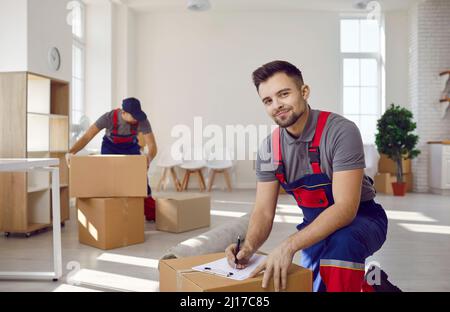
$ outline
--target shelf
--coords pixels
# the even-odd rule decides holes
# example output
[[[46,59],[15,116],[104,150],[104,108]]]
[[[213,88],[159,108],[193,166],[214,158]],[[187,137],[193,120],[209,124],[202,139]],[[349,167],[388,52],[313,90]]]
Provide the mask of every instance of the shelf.
[[[27,153],[27,157],[30,158],[49,158],[49,152],[47,151],[30,151]]]
[[[28,193],[44,190],[48,189],[50,186],[50,174],[49,172],[41,171],[31,171],[27,173],[27,183]]]
[[[43,229],[51,227],[51,224],[49,223],[30,223],[28,224],[27,224],[26,228],[21,230],[17,229],[15,229],[12,231],[8,231],[6,232],[21,233],[29,233]]]
[[[50,211],[50,189],[41,191],[38,192],[28,193],[28,223],[33,223],[46,224],[51,222]]]
[[[441,103],[446,102],[450,102],[450,98],[446,98],[448,99],[440,99],[440,101]]]
[[[52,225],[49,223],[29,223],[28,226],[28,232],[36,231],[42,229],[50,227]]]
[[[69,206],[70,208],[69,196],[69,192],[68,188],[61,188],[60,191],[60,217],[62,223],[70,218],[70,211]],[[53,210],[51,210],[51,217],[53,221],[53,213],[52,215]],[[53,207],[52,204],[49,206]]]
[[[51,81],[48,79],[36,76],[30,75],[28,77],[27,96],[28,100],[27,111],[46,114],[50,113],[50,89]]]
[[[5,158],[27,157],[32,158],[59,158],[60,180],[59,196],[61,200],[61,211],[62,221],[68,218],[69,196],[69,171],[66,164],[65,155],[69,148],[70,128],[70,86],[69,82],[29,72],[18,73],[0,73],[0,122],[3,128],[0,132],[0,154]],[[45,228],[51,228],[51,173],[37,170],[28,172],[8,173],[0,175],[0,230],[12,233],[30,233]]]
[[[52,114],[55,114],[67,116],[69,115],[69,92],[70,88],[68,83],[59,81],[52,80],[51,84],[50,101],[50,110]]]
[[[50,118],[45,115],[32,114],[28,114],[27,119],[28,119],[27,132],[27,150],[32,152],[43,151],[49,151],[49,130]]]
[[[32,187],[28,187],[28,193],[30,193],[28,194],[37,192],[46,191],[50,189],[49,185],[48,187],[41,186],[43,187],[38,186],[34,186]]]
[[[440,73],[440,77],[441,76],[448,74],[450,75],[450,70],[446,70],[448,71],[444,71]]]
[[[64,115],[56,114],[45,113],[33,112],[29,112],[31,111],[27,112],[27,114],[32,115],[40,116],[44,116],[52,118],[63,118],[68,119],[68,116]]]
[[[49,121],[50,122],[49,126],[50,128],[49,133],[50,131],[50,152],[58,152],[67,151],[69,147],[68,137],[69,137],[68,129],[69,127],[69,122],[68,117],[61,118],[59,117],[56,118],[52,116]]]

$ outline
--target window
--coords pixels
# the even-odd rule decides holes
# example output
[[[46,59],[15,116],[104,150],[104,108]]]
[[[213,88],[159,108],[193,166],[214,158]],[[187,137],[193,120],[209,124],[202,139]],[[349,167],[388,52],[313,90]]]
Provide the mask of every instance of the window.
[[[380,27],[378,20],[362,19],[342,19],[340,25],[340,36],[342,76],[341,78],[342,102],[342,111],[344,116],[354,122],[359,127],[364,144],[374,144],[376,129],[376,123],[382,113],[381,82]]]
[[[72,13],[72,33],[73,37],[72,54],[72,104],[71,121],[72,125],[79,125],[81,117],[85,115],[85,40],[85,29],[84,25],[85,19],[85,7],[81,1],[76,1],[77,4],[73,6]],[[77,134],[72,132],[72,136]]]

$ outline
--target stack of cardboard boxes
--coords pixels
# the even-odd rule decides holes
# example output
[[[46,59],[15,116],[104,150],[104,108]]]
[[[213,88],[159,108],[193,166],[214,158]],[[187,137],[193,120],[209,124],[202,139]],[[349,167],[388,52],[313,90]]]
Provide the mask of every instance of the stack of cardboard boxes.
[[[116,155],[97,155],[93,156],[72,156],[70,167],[70,197],[76,197],[77,214],[79,234],[79,241],[84,244],[103,249],[112,249],[144,242],[144,199],[147,195],[147,161],[145,156],[138,155],[134,156]]]
[[[374,185],[377,192],[378,193],[390,194],[391,195],[393,194],[392,183],[397,181],[396,175],[397,173],[396,163],[385,155],[381,153],[380,158],[378,165],[378,174],[374,178]],[[406,160],[402,160],[404,182],[406,182],[407,186],[407,192],[412,191],[413,176],[411,170],[411,163],[410,159]]]

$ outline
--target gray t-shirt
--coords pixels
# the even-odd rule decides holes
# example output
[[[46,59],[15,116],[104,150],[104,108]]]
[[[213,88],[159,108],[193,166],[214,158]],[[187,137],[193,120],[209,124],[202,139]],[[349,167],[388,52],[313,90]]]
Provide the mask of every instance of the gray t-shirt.
[[[319,147],[320,153],[321,170],[332,180],[333,172],[365,168],[365,163],[363,143],[359,130],[353,122],[337,114],[331,113],[326,124]],[[283,163],[285,167],[287,183],[292,182],[301,178],[305,175],[313,173],[309,160],[308,153],[309,143],[313,140],[318,117],[320,111],[316,110],[310,110],[310,114],[302,134],[296,139],[288,133],[286,129],[282,128],[280,132]],[[261,144],[256,164],[256,172],[257,180],[261,182],[276,181],[275,170],[271,157],[271,134]],[[375,190],[369,177],[364,175],[361,194],[361,201],[366,201],[375,198]]]
[[[111,133],[114,127],[113,118],[114,110],[111,111],[106,113],[99,118],[95,123],[96,127],[101,130],[106,128],[105,134],[112,142]],[[118,132],[119,135],[131,135],[131,125],[122,119],[121,113],[121,109],[118,113],[118,125],[119,123]],[[138,132],[142,132],[143,134],[147,134],[152,132],[152,128],[147,118],[145,120],[138,123]]]

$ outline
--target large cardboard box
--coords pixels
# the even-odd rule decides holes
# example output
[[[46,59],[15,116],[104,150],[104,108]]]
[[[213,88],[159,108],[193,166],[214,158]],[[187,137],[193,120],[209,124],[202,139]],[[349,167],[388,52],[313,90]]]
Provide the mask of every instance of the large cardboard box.
[[[206,194],[188,193],[174,193],[155,196],[156,204],[156,230],[178,233],[188,231],[204,227],[208,227],[210,224],[210,196]]]
[[[144,241],[144,198],[92,198],[90,199],[77,199],[77,212],[79,241],[84,244],[103,249],[112,249],[145,242]]]
[[[380,154],[380,159],[378,165],[378,172],[381,173],[389,173],[395,175],[397,174],[397,171],[395,162],[387,157],[385,154]],[[404,174],[411,173],[411,161],[410,159],[404,160],[405,159],[402,160],[403,172]]]
[[[374,178],[374,186],[378,194],[379,193],[383,193],[392,195],[393,194],[392,183],[397,181],[396,180],[396,176],[388,173],[378,173]],[[413,187],[413,175],[414,174],[410,173],[408,174],[404,174],[404,180],[407,184],[407,188],[406,190],[407,192],[411,192]]]
[[[254,278],[250,278],[242,281],[238,281],[207,273],[194,271],[193,272],[192,267],[220,259],[226,256],[224,253],[217,253],[177,259],[162,260],[159,262],[160,282],[160,291],[165,292],[174,292],[176,291],[187,292],[259,292],[274,291],[273,280],[271,279],[266,289],[261,288],[263,275],[261,274]],[[291,292],[312,292],[312,271],[291,263],[291,265],[288,271],[287,287],[286,291]]]
[[[79,198],[120,197],[147,197],[147,161],[145,155],[91,155],[89,156],[72,156],[70,164],[70,196]]]

